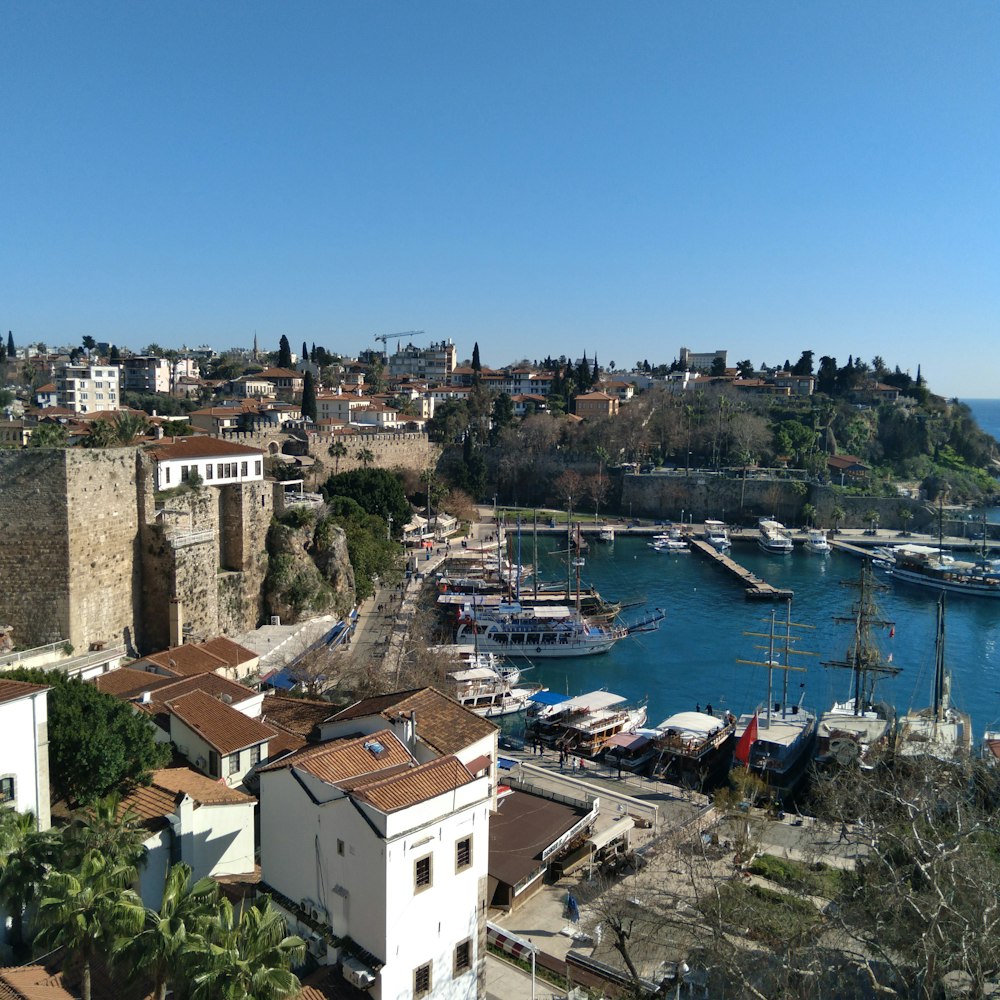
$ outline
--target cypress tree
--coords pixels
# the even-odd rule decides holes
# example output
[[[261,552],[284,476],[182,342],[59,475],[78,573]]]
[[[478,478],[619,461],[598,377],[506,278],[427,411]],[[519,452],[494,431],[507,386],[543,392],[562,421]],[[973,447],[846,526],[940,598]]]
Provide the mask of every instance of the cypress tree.
[[[109,354],[109,364],[116,365],[121,363],[121,358],[119,350],[116,345],[112,344]]]
[[[313,341],[311,348],[309,359],[311,363],[316,363],[316,346]]]
[[[290,345],[287,336],[282,335],[279,341],[279,352],[278,356],[277,367],[282,368],[291,368],[291,356]]]
[[[304,378],[301,408],[303,417],[311,419],[314,423],[317,419],[317,405],[315,387],[311,370],[306,370]]]
[[[300,357],[304,361],[309,359],[309,353],[307,343],[303,340],[302,347],[302,351]]]
[[[595,353],[593,364],[592,374],[591,385],[595,384],[599,378],[599,370],[598,361]]]
[[[7,354],[8,358],[14,358],[16,354],[12,331],[8,331],[7,346]]]
[[[473,350],[471,366],[474,371],[478,373],[481,372],[480,352],[478,342],[475,342]]]

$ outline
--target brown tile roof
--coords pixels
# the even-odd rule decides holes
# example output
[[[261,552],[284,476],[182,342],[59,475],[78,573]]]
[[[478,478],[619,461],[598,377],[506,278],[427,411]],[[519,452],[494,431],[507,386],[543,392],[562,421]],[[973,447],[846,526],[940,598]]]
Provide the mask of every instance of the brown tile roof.
[[[227,665],[234,668],[259,658],[257,654],[223,635],[198,644],[199,648],[225,661]]]
[[[281,729],[305,738],[309,737],[317,725],[329,718],[336,709],[329,702],[294,698],[270,693],[263,699],[262,712],[264,721]]]
[[[236,455],[261,457],[265,453],[260,449],[204,435],[194,435],[188,437],[172,439],[169,443],[165,442],[149,448],[152,455],[156,461],[223,457]]]
[[[276,734],[273,728],[243,714],[202,691],[195,691],[168,702],[168,711],[203,738],[210,746],[221,754],[229,754],[271,739]]]
[[[304,738],[295,734],[279,729],[275,737],[268,741],[268,760],[275,760],[283,757],[290,753],[294,753],[307,745]]]
[[[371,783],[355,787],[353,794],[382,812],[388,813],[406,808],[461,787],[476,780],[455,756],[446,756]]]
[[[260,769],[262,772],[293,766],[305,771],[330,784],[350,782],[359,777],[370,775],[401,765],[410,766],[413,762],[412,755],[390,729],[384,729],[370,735],[332,740],[316,746],[307,747],[284,759]],[[383,748],[377,757],[372,747],[377,744]]]
[[[146,691],[152,691],[176,683],[176,678],[156,674],[148,671],[127,667],[123,667],[97,676],[92,681],[100,691],[126,700],[139,696]]]
[[[418,738],[441,755],[457,753],[470,745],[495,733],[497,726],[467,710],[456,701],[430,687],[365,699],[334,715],[330,721],[336,722],[380,715],[386,718],[402,714],[416,713]]]
[[[178,677],[212,672],[226,667],[227,663],[223,658],[201,648],[195,644],[185,644],[143,657],[143,659]]]
[[[176,794],[186,794],[199,805],[217,805],[244,804],[256,801],[254,797],[232,788],[189,767],[162,768],[153,772],[152,781],[155,786],[171,791]]]
[[[63,970],[64,952],[58,951],[35,964],[16,967],[0,968],[0,1000],[78,1000],[82,995],[79,985],[79,971]],[[104,963],[98,959],[93,962],[91,968],[91,995],[93,1000],[152,1000],[153,994],[147,992],[141,987],[131,987],[112,980]]]
[[[172,678],[163,678],[167,683],[155,689],[155,696],[148,702],[139,706],[152,714],[159,714],[167,711],[170,702],[194,691],[200,691],[227,705],[242,703],[256,694],[252,689],[216,674],[201,674],[180,679]]]
[[[12,680],[8,680],[0,678],[0,703],[12,701],[43,691],[48,690],[47,686]]]

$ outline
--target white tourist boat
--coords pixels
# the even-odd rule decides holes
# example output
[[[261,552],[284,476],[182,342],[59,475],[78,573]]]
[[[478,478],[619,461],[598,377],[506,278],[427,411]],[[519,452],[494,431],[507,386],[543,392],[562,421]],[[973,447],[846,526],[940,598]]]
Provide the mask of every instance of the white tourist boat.
[[[668,531],[654,535],[649,544],[655,551],[677,553],[690,551],[689,545],[679,526],[673,526]]]
[[[464,707],[481,717],[492,718],[520,713],[527,708],[530,698],[540,690],[540,686],[516,687],[501,674],[487,667],[478,666],[452,672],[448,675],[453,684],[452,696]]]
[[[945,665],[945,598],[942,593],[937,608],[935,651],[935,666],[931,706],[907,713],[900,721],[896,744],[898,753],[903,756],[928,756],[947,761],[956,760],[971,753],[971,717],[950,704],[951,676]]]
[[[773,519],[767,518],[761,518],[758,525],[758,545],[762,550],[771,554],[788,554],[792,552],[793,546],[791,535],[783,524]]]
[[[599,535],[599,540],[604,543],[614,543],[615,539],[615,528],[611,526],[605,526],[600,528]]]
[[[704,522],[705,530],[704,540],[715,549],[720,552],[728,551],[731,547],[731,543],[725,523],[717,520],[707,520]]]
[[[984,558],[969,560],[957,559],[940,548],[917,544],[903,544],[893,549],[893,560],[888,570],[893,579],[912,584],[941,591],[980,597],[1000,598],[1000,562]]]
[[[807,551],[818,554],[829,554],[832,550],[825,530],[818,528],[810,528],[807,532],[804,547]]]
[[[528,726],[529,738],[570,753],[591,757],[600,753],[614,735],[633,733],[646,722],[646,705],[627,707],[625,697],[605,691],[595,691],[546,706],[546,711],[535,714],[529,711]]]

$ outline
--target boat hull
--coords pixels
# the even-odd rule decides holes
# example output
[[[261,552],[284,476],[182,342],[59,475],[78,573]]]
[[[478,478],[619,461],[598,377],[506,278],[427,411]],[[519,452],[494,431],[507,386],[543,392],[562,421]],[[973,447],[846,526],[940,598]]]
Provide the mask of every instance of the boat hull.
[[[892,566],[889,570],[889,575],[895,580],[942,592],[992,598],[1000,598],[1000,578],[988,582],[984,579],[952,579],[945,576],[939,576],[922,573],[918,571]]]

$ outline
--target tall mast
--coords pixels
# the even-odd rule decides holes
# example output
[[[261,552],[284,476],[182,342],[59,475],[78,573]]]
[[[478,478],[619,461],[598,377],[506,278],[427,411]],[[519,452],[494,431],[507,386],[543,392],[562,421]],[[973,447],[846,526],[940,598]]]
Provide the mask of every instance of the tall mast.
[[[538,551],[537,544],[538,538],[537,534],[538,520],[537,506],[533,511],[533,558],[532,562],[533,568],[533,592],[536,605],[538,600]]]
[[[516,576],[516,600],[520,603],[520,589],[522,562],[522,534],[521,530],[522,524],[520,510],[517,516],[517,553]]]
[[[866,558],[862,563],[859,581],[841,581],[842,586],[850,587],[858,591],[858,597],[852,605],[850,615],[833,617],[836,623],[853,625],[853,635],[845,659],[839,660],[823,661],[823,666],[852,670],[853,704],[853,714],[860,716],[871,705],[874,695],[875,681],[878,676],[897,676],[901,670],[885,658],[873,635],[873,628],[894,628],[894,623],[883,618],[875,600],[875,593],[889,589],[874,580],[870,560]]]
[[[572,495],[568,499],[567,524],[567,548],[566,577],[566,599],[568,603],[571,598],[571,589],[572,585],[571,578],[572,529]]]
[[[736,659],[738,663],[767,667],[768,673],[768,697],[765,728],[770,726],[773,701],[773,669],[784,670],[782,712],[783,717],[787,709],[787,675],[789,671],[804,672],[806,668],[791,665],[791,656],[816,656],[813,652],[793,649],[792,645],[797,639],[792,633],[792,629],[813,629],[814,626],[791,622],[791,601],[788,602],[781,662],[777,659],[776,644],[776,612],[772,610],[769,621],[770,628],[768,633],[744,632],[745,635],[768,639],[767,646],[759,645],[755,648],[767,650],[767,661],[759,661]]]
[[[942,593],[939,599],[937,609],[937,625],[935,649],[935,673],[933,697],[933,712],[936,728],[938,724],[944,720],[947,696],[945,689],[945,669],[944,662],[945,628],[944,608],[945,604],[945,595]]]

